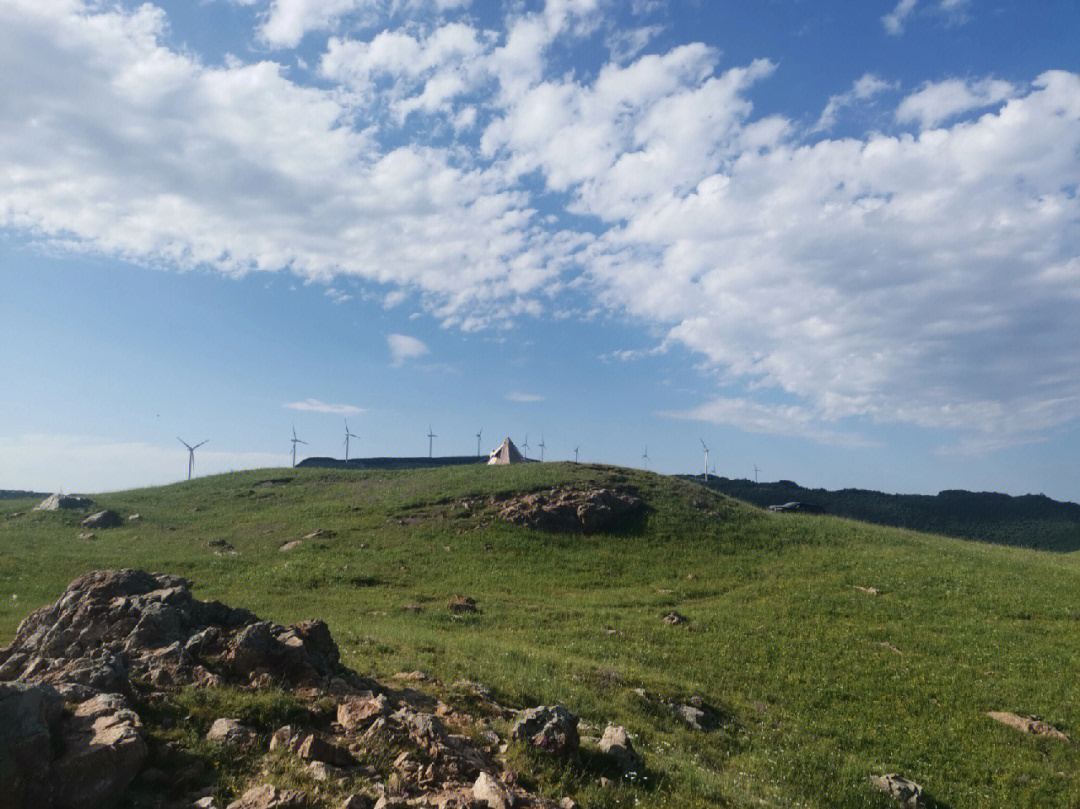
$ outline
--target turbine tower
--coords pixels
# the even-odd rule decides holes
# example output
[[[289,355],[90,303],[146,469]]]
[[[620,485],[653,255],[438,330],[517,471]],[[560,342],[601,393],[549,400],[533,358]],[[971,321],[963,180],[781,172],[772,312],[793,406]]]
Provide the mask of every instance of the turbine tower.
[[[523,453],[523,457],[527,458],[528,454],[529,447],[528,440],[528,433],[526,433],[524,442],[522,444]]]
[[[429,431],[427,435],[429,442],[429,458],[433,458],[433,439],[438,436],[433,433],[431,425],[429,423]]]
[[[178,437],[178,439],[187,449],[189,453],[188,474],[186,479],[190,481],[192,477],[194,464],[194,450],[208,442],[208,440],[204,440],[204,441],[192,446]]]
[[[700,439],[704,452],[705,463],[704,468],[704,476],[706,481],[708,480],[709,472],[709,448],[705,444],[704,439]]]
[[[542,433],[541,441],[538,445],[541,451],[541,456],[540,461],[543,462],[544,460],[544,451],[546,447],[544,440],[543,434]]]
[[[481,444],[482,428],[476,433],[477,443],[477,457],[481,457]]]
[[[579,446],[574,447],[575,459],[575,463],[578,463],[578,460]]]
[[[344,439],[345,455],[345,461],[347,462],[349,458],[349,445],[350,437],[354,437],[359,439],[359,436],[351,433],[348,427],[347,420],[345,422],[345,435]]]
[[[292,445],[291,456],[292,454],[292,466],[296,467],[296,444],[302,444],[307,445],[307,442],[301,440],[297,437],[294,424],[293,426],[292,431],[292,437],[291,441]]]
[[[645,467],[647,470],[649,463],[648,448],[646,444],[642,457]]]
[[[758,482],[758,478],[759,468],[755,463],[754,467],[755,477],[755,484],[759,483]]]

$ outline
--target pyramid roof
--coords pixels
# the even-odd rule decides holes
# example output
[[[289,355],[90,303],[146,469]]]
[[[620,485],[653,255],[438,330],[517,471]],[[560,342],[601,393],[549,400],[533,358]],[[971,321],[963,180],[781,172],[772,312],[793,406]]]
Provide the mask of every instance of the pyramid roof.
[[[505,465],[518,463],[522,463],[526,460],[508,436],[497,449],[491,451],[489,456],[488,465]]]

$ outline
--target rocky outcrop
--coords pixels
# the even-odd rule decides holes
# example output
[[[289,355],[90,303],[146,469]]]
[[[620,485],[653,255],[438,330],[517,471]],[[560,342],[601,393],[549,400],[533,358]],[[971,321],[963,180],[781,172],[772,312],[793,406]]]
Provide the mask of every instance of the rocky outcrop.
[[[11,645],[0,650],[0,679],[62,684],[65,689],[89,696],[97,692],[128,692],[132,679],[159,688],[227,682],[245,685],[271,672],[276,681],[292,685],[316,684],[340,673],[338,651],[324,622],[309,621],[287,627],[259,620],[248,611],[193,598],[189,583],[181,577],[130,570],[94,571],[74,579],[57,602],[35,611],[22,622]]]
[[[642,501],[632,494],[611,489],[597,488],[584,490],[567,488],[521,496],[504,502],[497,516],[511,523],[549,532],[593,534],[614,528],[624,519],[641,509]]]
[[[73,495],[64,495],[56,493],[51,495],[34,507],[34,511],[79,510],[89,509],[95,505],[93,500],[88,497]]]
[[[580,741],[578,730],[579,718],[562,706],[539,706],[523,711],[513,726],[511,734],[513,739],[523,741],[552,755],[567,756],[576,755],[579,749]]]
[[[996,721],[1026,733],[1054,738],[1063,741],[1071,741],[1068,735],[1037,717],[1029,715],[1020,715],[1010,712],[990,711],[987,715]]]

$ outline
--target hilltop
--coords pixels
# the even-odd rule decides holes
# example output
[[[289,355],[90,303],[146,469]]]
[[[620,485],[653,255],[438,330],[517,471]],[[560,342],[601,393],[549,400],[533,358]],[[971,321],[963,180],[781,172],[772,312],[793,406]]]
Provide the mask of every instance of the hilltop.
[[[501,759],[515,790],[555,803],[568,796],[586,807],[897,807],[869,778],[895,772],[923,785],[927,807],[1066,807],[1080,803],[1080,749],[1068,740],[1022,732],[992,719],[988,711],[1040,716],[1053,731],[1080,736],[1080,703],[1076,698],[1080,566],[1075,555],[981,544],[822,516],[768,514],[692,482],[628,469],[568,464],[533,464],[499,468],[471,465],[403,471],[276,469],[209,477],[165,487],[95,495],[96,506],[139,517],[116,528],[86,531],[77,512],[32,512],[33,499],[0,502],[0,646],[34,609],[55,602],[75,578],[92,570],[132,568],[185,577],[193,599],[215,600],[273,623],[282,639],[321,620],[336,644],[342,666],[385,689],[407,687],[476,720],[470,743]],[[333,734],[330,696],[306,698],[279,684],[256,691],[228,681],[170,687],[140,710],[151,761],[178,744],[223,807],[257,781],[306,790],[313,805],[339,809],[337,782],[283,765],[280,752],[266,752],[275,728],[302,718]],[[577,759],[553,760],[510,737],[513,712],[541,705],[561,705],[581,719],[582,749]],[[619,776],[596,750],[607,723],[624,727],[645,768],[635,777]],[[201,738],[221,716],[240,716],[257,735],[243,756],[230,758]],[[173,787],[166,777],[139,775],[115,806],[157,806]],[[389,757],[347,776],[364,789],[409,782]],[[593,507],[611,512],[604,523],[573,519],[588,492],[609,491],[625,502],[592,496]],[[553,523],[529,516],[539,502],[571,521]],[[461,694],[459,680],[477,684],[484,698]]]
[[[1080,504],[1056,501],[1041,494],[1014,496],[999,493],[945,490],[936,495],[890,494],[876,491],[850,488],[834,491],[818,488],[805,488],[789,480],[760,483],[748,480],[709,476],[708,487],[727,495],[761,507],[793,501],[816,506],[826,513],[884,525],[1000,544],[1067,552],[1080,550]]]

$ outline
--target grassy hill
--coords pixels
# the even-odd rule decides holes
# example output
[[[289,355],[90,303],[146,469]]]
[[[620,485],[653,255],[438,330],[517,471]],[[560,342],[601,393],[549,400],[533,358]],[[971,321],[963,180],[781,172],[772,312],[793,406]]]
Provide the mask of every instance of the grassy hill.
[[[1012,496],[1000,493],[947,490],[935,495],[890,494],[864,489],[829,490],[804,488],[791,481],[758,483],[748,480],[709,476],[709,487],[735,498],[763,507],[774,504],[796,501],[817,506],[827,513],[873,523],[1001,544],[1066,552],[1080,550],[1080,504],[1056,501],[1043,495]]]
[[[571,464],[535,464],[512,467],[465,466],[408,471],[266,470],[203,478],[173,486],[101,495],[99,503],[142,519],[80,540],[77,514],[28,512],[33,500],[0,501],[0,644],[32,609],[56,598],[74,575],[98,567],[138,567],[190,577],[200,598],[217,598],[285,624],[314,616],[327,621],[350,666],[380,678],[417,668],[447,683],[462,677],[479,681],[512,705],[562,703],[591,723],[625,724],[654,775],[648,782],[603,789],[552,770],[530,775],[578,795],[583,806],[888,807],[891,800],[870,791],[868,775],[897,771],[919,782],[944,807],[1063,807],[1080,805],[1080,749],[1074,744],[1022,734],[986,718],[991,709],[1037,714],[1074,737],[1079,736],[1080,572],[1076,556],[965,542],[822,516],[766,514],[688,481],[637,471]],[[460,502],[586,482],[635,488],[649,507],[618,531],[591,537],[546,534],[500,522],[483,506],[466,509]],[[687,728],[660,700],[685,700],[693,694],[720,708],[728,721],[707,734]],[[455,619],[443,607],[459,592],[476,598],[482,613]],[[317,529],[326,533],[284,553],[278,548]],[[669,627],[661,619],[675,609],[690,621]],[[878,587],[884,594],[871,596],[855,587]]]

